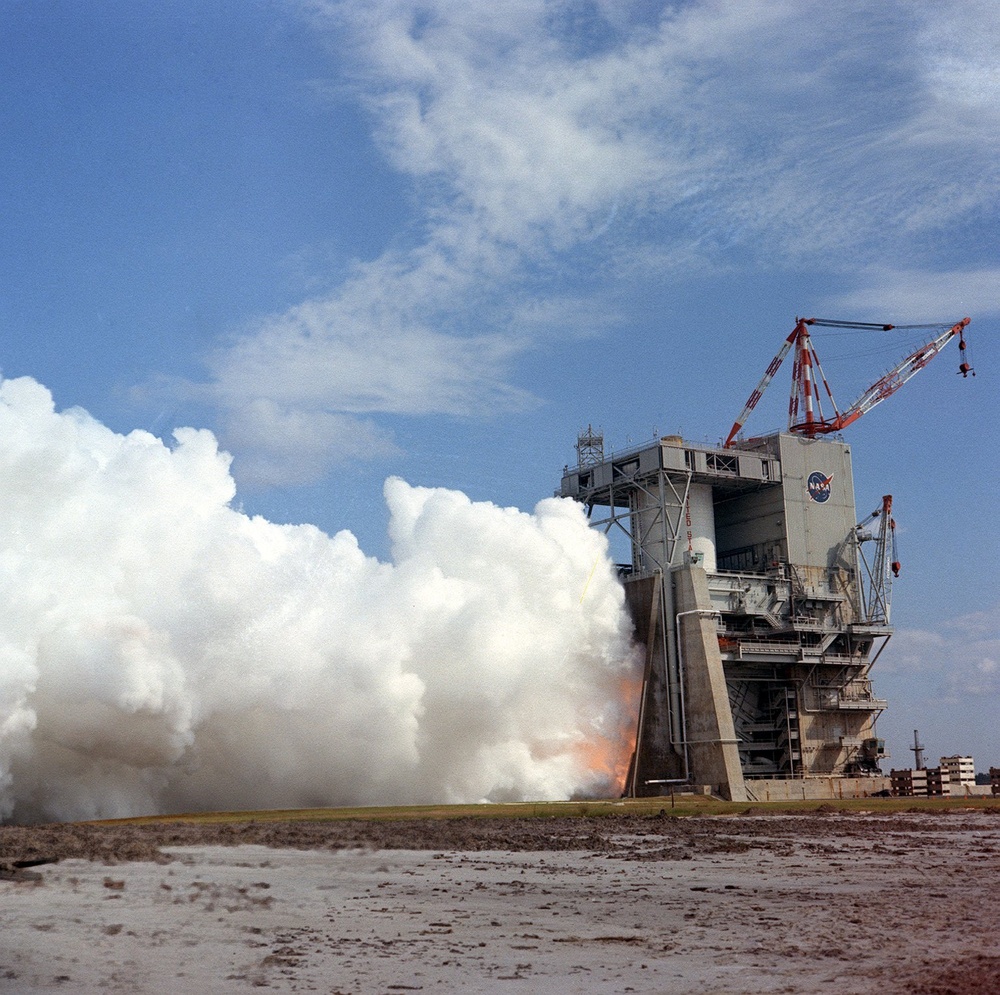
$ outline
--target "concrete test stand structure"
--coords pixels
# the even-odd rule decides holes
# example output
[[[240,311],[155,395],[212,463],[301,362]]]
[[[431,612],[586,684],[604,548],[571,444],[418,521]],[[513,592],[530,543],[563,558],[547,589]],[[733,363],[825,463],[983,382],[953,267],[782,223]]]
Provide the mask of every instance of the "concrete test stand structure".
[[[952,326],[904,326],[939,329],[940,333],[873,384],[844,412],[837,411],[807,330],[813,324],[890,331],[894,326],[799,319],[721,447],[693,444],[671,435],[605,458],[602,437],[589,429],[577,441],[578,465],[564,470],[559,494],[585,504],[593,526],[626,534],[632,561],[619,567],[638,641],[645,647],[645,667],[634,752],[625,787],[626,796],[656,795],[676,784],[700,785],[735,801],[865,794],[888,787],[888,778],[875,779],[885,746],[875,733],[875,720],[887,703],[874,695],[868,672],[890,638],[891,575],[896,574],[891,495],[866,521],[857,525],[849,445],[820,436],[838,432],[893,393],[931,360],[952,337],[959,337],[962,376],[975,375],[966,358],[965,320]],[[796,350],[787,432],[737,442],[741,428],[790,348]],[[836,415],[824,419],[816,384],[825,386]],[[881,516],[878,536],[866,529]]]
[[[626,786],[627,795],[659,794],[673,783],[698,783],[736,801],[761,796],[752,786],[755,779],[782,780],[875,773],[882,746],[874,732],[874,720],[887,703],[873,695],[868,671],[892,632],[876,593],[869,607],[862,584],[849,446],[842,443],[779,433],[733,449],[710,448],[670,436],[604,460],[592,435],[580,437],[581,464],[564,472],[560,493],[586,504],[594,526],[627,533],[633,561],[622,569],[627,602],[646,656],[635,751]]]

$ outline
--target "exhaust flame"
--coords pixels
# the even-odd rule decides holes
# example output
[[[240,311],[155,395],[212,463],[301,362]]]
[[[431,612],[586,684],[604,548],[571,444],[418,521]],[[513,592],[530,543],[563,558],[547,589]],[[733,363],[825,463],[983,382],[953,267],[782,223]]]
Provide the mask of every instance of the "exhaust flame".
[[[615,715],[615,726],[579,745],[580,760],[586,768],[599,778],[600,784],[610,786],[604,792],[605,797],[620,796],[624,790],[635,740],[638,709],[642,687],[641,673],[633,672],[619,677],[614,699],[620,704]]]
[[[186,810],[559,798],[615,792],[631,748],[633,691],[621,690],[638,672],[623,597],[602,536],[588,527],[580,507],[561,499],[543,500],[531,514],[471,501],[461,493],[388,480],[383,491],[390,511],[391,563],[366,556],[348,531],[329,536],[314,527],[279,525],[234,511],[229,459],[207,430],[180,429],[171,448],[146,432],[116,434],[79,409],[57,412],[47,389],[26,378],[0,382],[0,478],[4,492],[0,544],[0,817],[22,821],[108,817]]]

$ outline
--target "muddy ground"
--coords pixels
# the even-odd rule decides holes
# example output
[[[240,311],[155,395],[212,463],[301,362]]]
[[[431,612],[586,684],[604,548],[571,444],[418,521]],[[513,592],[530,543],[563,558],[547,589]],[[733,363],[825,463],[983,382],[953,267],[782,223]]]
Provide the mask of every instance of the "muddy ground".
[[[233,992],[262,987],[283,991],[370,992],[409,990],[505,992],[814,992],[946,995],[1000,992],[1000,815],[984,812],[672,818],[668,814],[562,818],[129,825],[0,826],[0,991],[178,991]],[[37,859],[60,862],[22,868]]]

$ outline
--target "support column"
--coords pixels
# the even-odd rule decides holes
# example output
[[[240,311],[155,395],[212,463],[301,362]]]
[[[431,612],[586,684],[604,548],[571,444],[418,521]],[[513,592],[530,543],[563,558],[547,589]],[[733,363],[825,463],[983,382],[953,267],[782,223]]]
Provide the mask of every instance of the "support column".
[[[696,565],[689,564],[673,571],[678,619],[677,634],[682,685],[684,690],[685,738],[692,780],[697,783],[712,785],[712,790],[733,801],[747,801],[732,714],[715,625],[705,570]]]
[[[626,794],[632,797],[656,796],[664,793],[670,782],[681,782],[687,778],[680,749],[672,747],[671,740],[681,740],[678,711],[674,698],[679,699],[670,676],[671,666],[667,653],[668,637],[667,612],[664,605],[672,605],[672,599],[668,601],[664,575],[658,571],[654,574],[630,579],[625,583],[626,599],[635,627],[635,639],[644,646],[646,658],[635,750],[626,783]]]

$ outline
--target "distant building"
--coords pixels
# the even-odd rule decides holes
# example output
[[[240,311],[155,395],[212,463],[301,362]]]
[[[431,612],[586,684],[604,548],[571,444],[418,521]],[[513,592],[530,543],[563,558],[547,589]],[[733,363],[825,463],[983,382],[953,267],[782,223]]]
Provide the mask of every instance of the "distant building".
[[[894,769],[890,771],[891,788],[893,796],[905,797],[914,796],[926,796],[928,784],[926,769],[906,769],[898,770]]]
[[[947,773],[952,788],[951,794],[963,794],[965,787],[975,785],[975,768],[973,756],[957,756],[944,757],[940,758],[940,770]]]
[[[974,759],[970,756],[941,757],[940,767],[896,770],[891,770],[891,788],[894,796],[918,796],[939,797],[964,795],[974,793],[975,781]],[[1000,769],[991,768],[991,780],[993,794],[1000,794]]]
[[[991,789],[993,795],[1000,795],[1000,768],[991,767],[989,772]]]
[[[953,793],[949,776],[947,771],[941,767],[929,768],[925,769],[926,779],[926,792],[929,797],[938,797],[947,796]],[[958,793],[957,785],[954,793]]]

